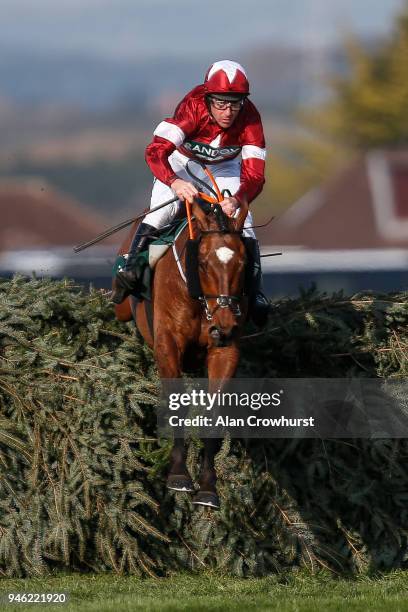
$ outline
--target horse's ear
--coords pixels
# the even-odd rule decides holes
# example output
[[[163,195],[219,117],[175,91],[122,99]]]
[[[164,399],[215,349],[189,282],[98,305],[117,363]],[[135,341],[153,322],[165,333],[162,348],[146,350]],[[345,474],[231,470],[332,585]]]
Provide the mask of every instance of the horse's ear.
[[[193,203],[192,208],[192,212],[197,221],[199,228],[204,230],[208,229],[210,221],[201,204],[194,200]]]
[[[242,230],[248,213],[249,207],[248,203],[246,199],[242,199],[237,217],[233,218],[234,226],[236,231],[240,231]]]

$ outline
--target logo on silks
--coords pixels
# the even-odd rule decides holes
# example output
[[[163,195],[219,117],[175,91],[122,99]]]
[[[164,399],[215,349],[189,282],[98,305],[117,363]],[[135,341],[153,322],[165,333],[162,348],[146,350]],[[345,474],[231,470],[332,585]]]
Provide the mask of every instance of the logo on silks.
[[[196,157],[208,161],[219,161],[235,157],[240,153],[241,147],[236,145],[232,146],[217,147],[213,147],[209,144],[196,141],[185,141],[183,146]]]

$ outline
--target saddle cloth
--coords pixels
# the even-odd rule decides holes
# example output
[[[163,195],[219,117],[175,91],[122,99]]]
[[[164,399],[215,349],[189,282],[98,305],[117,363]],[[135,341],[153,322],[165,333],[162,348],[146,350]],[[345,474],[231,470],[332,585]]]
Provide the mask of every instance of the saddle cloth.
[[[155,240],[151,242],[147,249],[141,251],[135,259],[133,268],[138,279],[135,285],[135,288],[132,294],[141,300],[151,300],[151,289],[153,278],[153,274],[155,266],[159,260],[167,251],[171,247],[178,236],[187,225],[187,219],[182,219],[175,225],[170,228],[164,228],[159,234]],[[123,268],[126,263],[126,257],[120,254],[116,259],[113,269],[114,276],[119,268]]]

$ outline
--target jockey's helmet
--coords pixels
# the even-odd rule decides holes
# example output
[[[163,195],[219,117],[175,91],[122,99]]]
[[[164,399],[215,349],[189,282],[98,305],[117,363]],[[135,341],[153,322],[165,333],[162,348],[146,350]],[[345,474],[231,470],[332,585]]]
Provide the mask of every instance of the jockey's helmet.
[[[245,70],[239,63],[229,60],[222,60],[214,63],[210,66],[205,76],[204,85],[207,94],[216,94],[218,99],[230,100],[243,98],[249,95],[249,84]]]

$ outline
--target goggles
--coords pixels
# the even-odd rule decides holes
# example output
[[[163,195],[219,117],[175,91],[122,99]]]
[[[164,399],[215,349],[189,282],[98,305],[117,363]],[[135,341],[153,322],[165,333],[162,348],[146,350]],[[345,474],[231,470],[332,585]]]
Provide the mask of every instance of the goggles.
[[[245,98],[242,98],[238,100],[227,100],[218,98],[214,96],[209,96],[210,101],[214,108],[218,110],[224,110],[230,107],[234,111],[240,110],[244,104]]]

